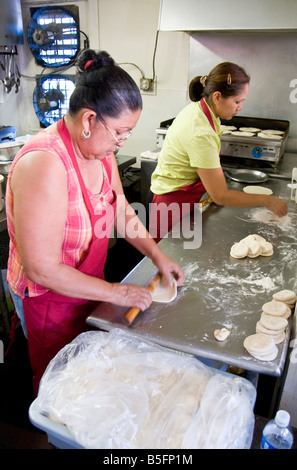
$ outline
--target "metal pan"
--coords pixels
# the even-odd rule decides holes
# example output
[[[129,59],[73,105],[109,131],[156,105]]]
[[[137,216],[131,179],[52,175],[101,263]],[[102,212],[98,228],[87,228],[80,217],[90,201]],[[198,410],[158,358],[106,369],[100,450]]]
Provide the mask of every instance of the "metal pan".
[[[263,172],[257,170],[241,169],[233,169],[231,170],[225,171],[226,174],[228,178],[237,182],[244,183],[262,183],[268,180],[269,178],[267,174]]]
[[[19,150],[23,147],[24,143],[24,142],[17,141],[14,141],[10,142],[4,142],[0,143],[0,161],[8,161],[13,160],[13,159]]]

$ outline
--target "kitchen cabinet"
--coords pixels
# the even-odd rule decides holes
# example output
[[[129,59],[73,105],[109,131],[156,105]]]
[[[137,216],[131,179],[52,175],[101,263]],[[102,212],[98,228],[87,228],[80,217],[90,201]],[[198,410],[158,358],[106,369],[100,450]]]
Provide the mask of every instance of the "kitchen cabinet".
[[[296,31],[297,27],[297,2],[294,0],[287,0],[283,2],[276,0],[233,0],[208,0],[207,2],[199,0],[161,0],[160,6],[159,23],[159,29],[162,31],[240,31]]]

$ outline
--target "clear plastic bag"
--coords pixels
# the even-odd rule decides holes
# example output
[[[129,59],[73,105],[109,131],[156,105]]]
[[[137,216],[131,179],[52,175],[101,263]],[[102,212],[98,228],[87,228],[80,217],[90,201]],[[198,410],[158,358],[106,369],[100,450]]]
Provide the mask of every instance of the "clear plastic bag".
[[[194,357],[178,354],[141,338],[127,331],[114,329],[109,332],[94,331],[81,334],[71,343],[63,348],[49,364],[42,378],[36,402],[39,412],[65,425],[78,443],[89,449],[122,449],[241,448],[249,448],[252,440],[254,421],[253,409],[255,388],[249,382],[210,368],[206,366]]]

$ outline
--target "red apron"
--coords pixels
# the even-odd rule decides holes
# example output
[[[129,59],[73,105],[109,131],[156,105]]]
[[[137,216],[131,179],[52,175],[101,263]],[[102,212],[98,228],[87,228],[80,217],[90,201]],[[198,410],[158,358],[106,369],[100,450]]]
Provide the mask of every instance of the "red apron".
[[[201,198],[206,191],[201,181],[200,180],[177,190],[166,194],[160,195],[154,194],[150,208],[150,226],[149,231],[151,235],[157,243],[161,239],[170,231],[174,224],[178,222],[182,217],[193,210],[196,203],[200,201]],[[203,97],[200,101],[201,107],[214,131],[216,132],[212,117]],[[162,203],[166,205],[162,209]],[[168,210],[168,206],[170,206],[170,210]]]
[[[37,395],[40,380],[48,364],[60,349],[73,340],[77,335],[86,330],[86,318],[97,302],[63,296],[48,290],[44,295],[33,297],[26,296],[23,300],[24,313],[28,337],[28,345],[31,365],[33,373],[33,383],[34,393]],[[62,119],[58,124],[58,130],[71,158],[79,180],[85,203],[89,212],[93,234],[87,256],[77,269],[88,275],[104,279],[104,269],[109,243],[109,233],[99,236],[98,227],[102,221],[102,217],[107,221],[107,213],[109,219],[107,223],[111,229],[116,207],[116,193],[111,210],[95,213],[82,178],[74,152],[69,133]]]

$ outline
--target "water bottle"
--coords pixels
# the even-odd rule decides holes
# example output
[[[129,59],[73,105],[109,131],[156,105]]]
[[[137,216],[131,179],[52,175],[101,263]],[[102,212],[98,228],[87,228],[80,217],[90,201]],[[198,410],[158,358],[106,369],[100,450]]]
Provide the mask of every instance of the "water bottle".
[[[293,444],[293,434],[291,429],[289,426],[290,419],[290,415],[287,411],[279,410],[276,414],[275,418],[269,421],[264,428],[261,441],[261,449],[291,449]]]

